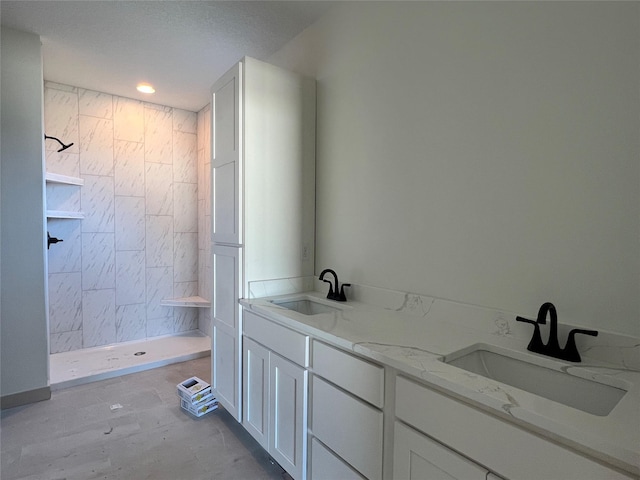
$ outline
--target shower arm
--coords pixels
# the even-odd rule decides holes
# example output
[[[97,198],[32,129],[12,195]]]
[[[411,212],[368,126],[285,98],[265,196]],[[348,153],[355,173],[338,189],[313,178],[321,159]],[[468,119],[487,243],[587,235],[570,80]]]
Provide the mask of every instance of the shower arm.
[[[62,141],[55,137],[49,136],[48,136],[45,134],[44,136],[45,140],[50,139],[56,140],[61,146],[61,148],[56,152],[61,152],[67,149],[73,145],[73,142],[67,145],[65,145]]]

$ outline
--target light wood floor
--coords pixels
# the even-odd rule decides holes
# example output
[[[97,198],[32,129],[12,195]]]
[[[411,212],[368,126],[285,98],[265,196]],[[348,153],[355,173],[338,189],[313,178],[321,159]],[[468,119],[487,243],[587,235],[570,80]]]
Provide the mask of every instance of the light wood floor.
[[[228,413],[221,408],[198,419],[191,416],[180,409],[175,385],[194,375],[206,380],[210,379],[210,357],[182,363],[53,392],[51,400],[2,411],[0,428],[1,470],[0,479],[5,480],[103,479],[118,480],[291,479],[277,464],[273,464],[265,452]],[[123,408],[111,409],[114,404],[120,404]]]

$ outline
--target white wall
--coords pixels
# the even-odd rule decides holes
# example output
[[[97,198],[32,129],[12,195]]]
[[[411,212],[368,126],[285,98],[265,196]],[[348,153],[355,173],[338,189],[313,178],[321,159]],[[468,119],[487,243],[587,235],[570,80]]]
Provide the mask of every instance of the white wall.
[[[40,390],[39,399],[48,394],[48,352],[45,277],[45,228],[43,208],[44,204],[42,109],[43,96],[41,46],[39,36],[2,28],[1,37],[1,225],[1,368],[1,392],[3,397]]]
[[[339,5],[268,60],[318,78],[316,271],[333,266],[344,281],[426,294],[534,315],[542,302],[555,302],[561,321],[640,336],[640,101],[639,97],[640,5],[636,2],[355,2]]]

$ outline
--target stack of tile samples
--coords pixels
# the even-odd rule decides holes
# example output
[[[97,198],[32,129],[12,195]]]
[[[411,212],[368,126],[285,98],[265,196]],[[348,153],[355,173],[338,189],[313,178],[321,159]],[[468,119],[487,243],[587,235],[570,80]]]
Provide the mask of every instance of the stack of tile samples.
[[[196,417],[200,417],[218,408],[218,401],[213,395],[210,384],[194,376],[184,381],[177,385],[177,392],[180,398],[181,408],[187,411]]]

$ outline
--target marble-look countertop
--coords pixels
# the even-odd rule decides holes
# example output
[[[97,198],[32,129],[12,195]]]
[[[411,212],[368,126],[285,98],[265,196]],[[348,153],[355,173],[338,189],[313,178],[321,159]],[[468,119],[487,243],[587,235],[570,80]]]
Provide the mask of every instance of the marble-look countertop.
[[[531,326],[515,321],[515,313],[474,306],[412,294],[373,289],[369,287],[354,287],[351,293],[359,300],[342,303],[327,301],[322,293],[310,292],[240,301],[243,306],[274,321],[344,349],[352,351],[444,390],[474,405],[560,443],[636,475],[640,475],[640,342],[637,338],[602,332],[596,337],[577,336],[582,359],[580,364],[548,359],[563,364],[562,369],[569,374],[594,378],[603,375],[624,386],[628,391],[608,416],[593,415],[454,367],[440,361],[441,357],[477,344],[485,344],[536,357],[526,349],[532,330]],[[306,315],[276,305],[269,300],[283,300],[307,296],[340,308],[336,312]]]

